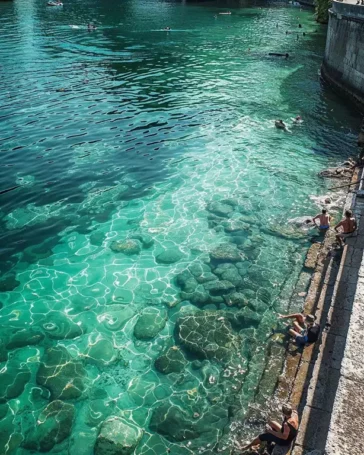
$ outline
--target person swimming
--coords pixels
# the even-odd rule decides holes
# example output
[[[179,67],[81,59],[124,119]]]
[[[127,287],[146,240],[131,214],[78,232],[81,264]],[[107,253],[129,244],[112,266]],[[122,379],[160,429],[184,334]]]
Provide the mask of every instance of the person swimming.
[[[282,121],[284,120],[276,120],[275,122],[275,126],[277,129],[281,129],[286,130],[287,128],[284,122]]]
[[[292,120],[294,124],[299,124],[303,122],[303,120],[301,116],[299,115],[297,116]]]
[[[168,26],[163,29],[165,31],[171,31],[171,28]]]
[[[87,28],[88,26],[88,31],[96,30],[96,25],[95,27],[92,23],[88,23],[88,24]]]
[[[289,55],[287,52],[286,54],[274,52],[269,52],[268,54],[269,56],[280,57],[285,57],[286,59],[290,56]]]

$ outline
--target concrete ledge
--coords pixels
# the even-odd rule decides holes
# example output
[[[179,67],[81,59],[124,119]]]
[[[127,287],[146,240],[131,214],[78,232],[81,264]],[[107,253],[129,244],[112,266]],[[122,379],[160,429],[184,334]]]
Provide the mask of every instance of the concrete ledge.
[[[332,5],[330,12],[331,12],[335,14],[343,16],[347,18],[351,18],[356,19],[360,21],[364,21],[364,8],[362,5],[358,5],[346,3],[342,2],[334,1],[333,0]]]
[[[335,403],[333,409],[327,441],[325,448],[325,455],[363,455],[364,451],[364,439],[361,433],[364,427],[364,413],[357,411],[364,409],[364,402],[363,385],[341,376],[337,391]]]
[[[357,237],[348,239],[341,258],[332,257],[323,277],[324,285],[322,286],[316,309],[316,316],[320,319],[323,330],[320,344],[309,354],[305,354],[305,359],[301,359],[299,370],[307,371],[300,407],[302,411],[301,423],[292,455],[364,455],[364,440],[361,436],[364,429],[364,352],[362,345],[362,335],[364,331],[364,262],[363,258],[364,242],[364,205],[349,192],[346,203],[346,208],[352,206],[359,222]],[[355,169],[352,182],[358,181],[359,169]],[[295,396],[295,384],[291,397]],[[303,364],[311,362],[308,368]],[[298,371],[296,378],[301,377]],[[300,380],[296,387],[300,387]]]

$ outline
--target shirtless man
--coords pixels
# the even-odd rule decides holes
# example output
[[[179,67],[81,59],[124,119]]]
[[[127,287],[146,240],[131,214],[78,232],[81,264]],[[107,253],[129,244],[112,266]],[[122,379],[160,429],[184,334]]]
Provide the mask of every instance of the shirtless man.
[[[336,225],[334,229],[337,232],[336,239],[341,247],[344,245],[344,240],[349,237],[351,237],[356,230],[357,228],[357,224],[355,218],[354,218],[351,210],[347,210],[346,212],[345,210],[345,218]],[[339,228],[341,228],[341,232],[339,232]]]
[[[320,220],[319,221],[318,229],[322,232],[326,232],[329,228],[330,226],[331,216],[328,214],[326,209],[322,209],[322,213],[315,216],[312,220],[316,225],[316,220]]]

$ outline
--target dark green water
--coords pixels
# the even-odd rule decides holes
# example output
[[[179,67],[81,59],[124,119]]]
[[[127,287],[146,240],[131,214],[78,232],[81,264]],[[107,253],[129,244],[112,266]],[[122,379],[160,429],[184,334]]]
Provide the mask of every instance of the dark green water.
[[[301,306],[293,293],[306,287],[308,276],[300,274],[310,235],[292,220],[317,213],[329,186],[316,173],[356,153],[355,144],[360,118],[320,84],[318,74],[325,43],[325,30],[314,23],[312,11],[271,5],[234,7],[230,2],[231,16],[221,16],[227,4],[198,4],[137,0],[65,0],[63,8],[50,8],[42,0],[16,0],[0,3],[0,114],[1,190],[17,188],[0,195],[1,258],[0,301],[0,453],[22,455],[38,453],[92,455],[98,433],[116,433],[125,446],[126,435],[136,444],[136,454],[173,454],[229,452],[238,429],[243,438],[254,430],[244,420],[253,412],[266,413],[285,346],[271,338],[277,312]],[[276,117],[287,121],[290,133],[273,128]],[[338,212],[343,193],[333,194],[332,210]],[[290,59],[268,57],[268,52],[289,52]],[[290,120],[300,113],[304,124],[295,127]],[[93,22],[98,29],[88,33],[86,23]],[[94,453],[109,454],[100,444]],[[171,33],[160,30],[169,25]]]

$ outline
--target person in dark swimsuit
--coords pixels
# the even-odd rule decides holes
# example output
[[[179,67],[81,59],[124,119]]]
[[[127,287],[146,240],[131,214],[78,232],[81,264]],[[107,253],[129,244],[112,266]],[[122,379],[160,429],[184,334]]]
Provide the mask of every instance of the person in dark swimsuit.
[[[315,216],[312,220],[316,225],[317,227],[316,220],[319,220],[319,223],[318,228],[320,232],[325,232],[329,230],[332,217],[328,214],[327,209],[322,209],[322,213]]]
[[[279,446],[290,446],[297,435],[299,424],[299,420],[297,412],[293,410],[289,404],[282,405],[282,413],[284,418],[282,424],[275,421],[269,421],[266,432],[261,434],[248,444],[240,449],[244,451],[256,446],[259,446],[262,442],[273,443]]]

